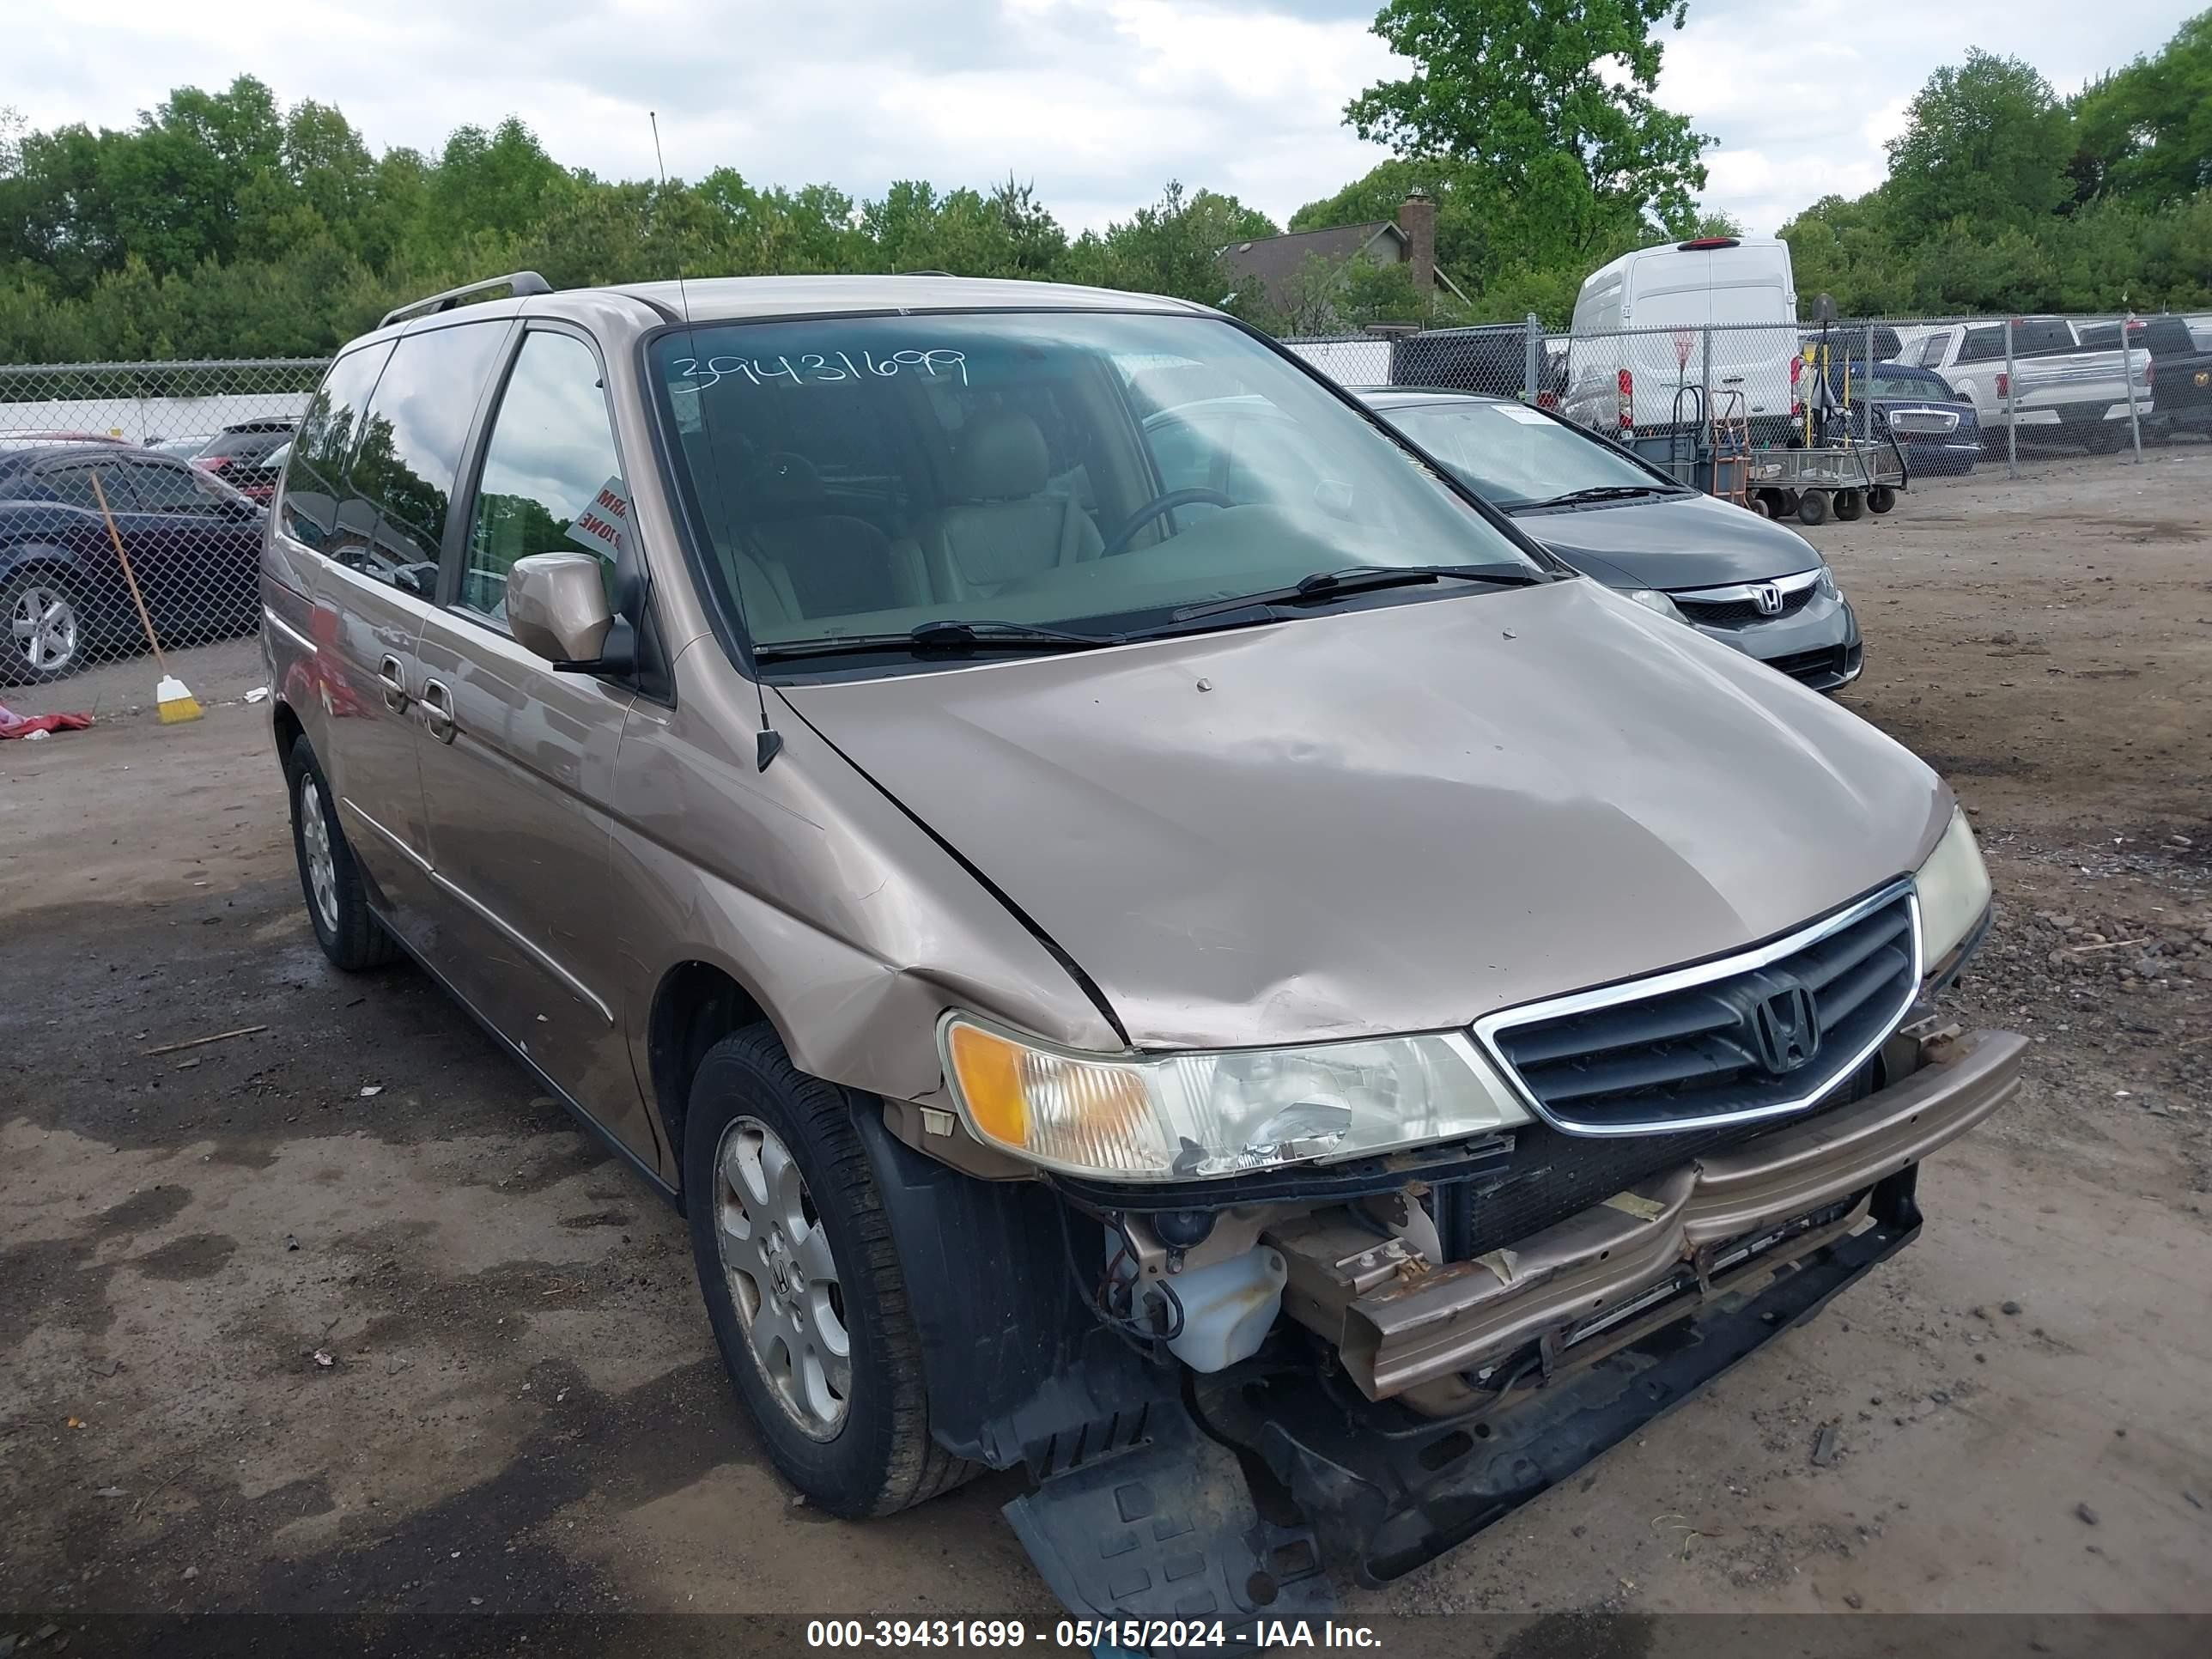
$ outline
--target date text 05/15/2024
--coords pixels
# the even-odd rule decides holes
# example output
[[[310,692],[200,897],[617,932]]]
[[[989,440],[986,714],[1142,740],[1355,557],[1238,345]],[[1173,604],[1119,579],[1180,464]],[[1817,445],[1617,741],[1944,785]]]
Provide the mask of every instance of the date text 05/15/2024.
[[[1060,1620],[1049,1628],[1018,1620],[811,1620],[805,1632],[808,1648],[833,1650],[952,1649],[1015,1650],[1030,1646],[1106,1654],[1143,1654],[1155,1649],[1213,1648],[1257,1653],[1297,1648],[1376,1650],[1382,1638],[1370,1626],[1346,1622],[1299,1619],[1260,1620],[1249,1626],[1232,1626],[1222,1620]]]

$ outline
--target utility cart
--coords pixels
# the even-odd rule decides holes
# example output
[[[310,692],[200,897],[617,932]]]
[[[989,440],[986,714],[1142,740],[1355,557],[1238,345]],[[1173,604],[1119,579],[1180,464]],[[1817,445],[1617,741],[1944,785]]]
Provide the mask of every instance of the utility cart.
[[[1895,438],[1886,431],[1874,441],[1762,449],[1751,454],[1747,482],[1756,509],[1774,519],[1793,513],[1806,525],[1819,525],[1832,517],[1842,521],[1856,520],[1866,510],[1881,515],[1893,508],[1899,492],[1909,487],[1909,469]]]

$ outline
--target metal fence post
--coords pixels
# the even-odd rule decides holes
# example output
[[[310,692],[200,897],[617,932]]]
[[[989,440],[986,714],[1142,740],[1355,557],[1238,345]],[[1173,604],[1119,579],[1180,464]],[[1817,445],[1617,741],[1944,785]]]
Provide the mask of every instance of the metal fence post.
[[[1533,404],[1538,402],[1540,394],[1545,356],[1540,319],[1536,313],[1531,312],[1526,314],[1524,321],[1524,355],[1522,401]]]
[[[2008,479],[2017,479],[2017,428],[2015,416],[2015,404],[2017,391],[2014,356],[2014,335],[2013,320],[2008,318],[2004,325],[2005,386],[2005,416],[2007,428],[2007,475]]]
[[[2141,465],[2142,460],[2142,435],[2132,372],[2132,351],[2129,340],[2130,330],[2134,319],[2130,311],[2123,317],[2119,332],[2120,353],[2123,380],[2126,391],[2135,464]]]
[[[1709,322],[1701,328],[1701,345],[1702,349],[1699,416],[1710,437],[1712,431],[1711,384],[1711,325]]]

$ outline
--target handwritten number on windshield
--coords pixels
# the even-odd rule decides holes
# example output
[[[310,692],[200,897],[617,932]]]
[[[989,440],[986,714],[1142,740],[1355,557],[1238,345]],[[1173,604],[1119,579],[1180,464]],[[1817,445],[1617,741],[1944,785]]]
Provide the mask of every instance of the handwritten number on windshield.
[[[963,352],[952,349],[902,349],[879,357],[867,351],[800,354],[796,360],[784,355],[765,359],[726,356],[674,359],[671,368],[695,391],[702,391],[728,379],[757,387],[784,379],[793,384],[830,385],[892,378],[905,371],[933,378],[957,376],[963,387],[969,383]]]

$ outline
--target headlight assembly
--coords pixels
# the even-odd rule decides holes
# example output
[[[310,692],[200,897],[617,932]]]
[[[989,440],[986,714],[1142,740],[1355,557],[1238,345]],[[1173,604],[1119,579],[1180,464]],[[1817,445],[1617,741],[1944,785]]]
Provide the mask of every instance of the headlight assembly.
[[[1914,876],[1921,915],[1923,959],[1932,968],[1939,965],[1970,937],[1990,906],[1993,887],[1964,811],[1957,808],[1940,842]]]
[[[939,1024],[940,1044],[956,1103],[970,1128],[985,1142],[1044,1168],[1097,1178],[1131,1182],[1200,1180],[1316,1159],[1339,1159],[1492,1131],[1528,1121],[1526,1114],[1462,1034],[1418,1036],[1272,1049],[1115,1057],[1070,1053],[955,1013]]]
[[[1620,590],[1626,598],[1672,620],[1686,623],[1687,618],[1669,596],[1661,590],[1645,589]]]

